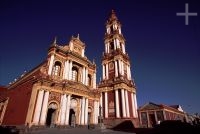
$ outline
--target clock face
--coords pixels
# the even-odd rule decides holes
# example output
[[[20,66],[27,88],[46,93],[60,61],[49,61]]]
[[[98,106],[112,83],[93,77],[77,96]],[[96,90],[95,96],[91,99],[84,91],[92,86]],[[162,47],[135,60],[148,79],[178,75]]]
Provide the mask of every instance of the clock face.
[[[115,63],[111,62],[109,64],[109,70],[113,70],[114,68],[114,64]]]

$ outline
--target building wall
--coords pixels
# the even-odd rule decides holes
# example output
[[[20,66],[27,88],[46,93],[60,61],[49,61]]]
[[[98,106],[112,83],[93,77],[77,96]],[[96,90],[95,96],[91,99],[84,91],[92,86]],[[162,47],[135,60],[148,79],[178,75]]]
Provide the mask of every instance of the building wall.
[[[17,83],[16,81],[16,85],[14,85],[9,89],[8,90],[8,96],[9,100],[8,103],[4,117],[2,124],[3,125],[25,125],[25,122],[29,105],[30,98],[32,90],[33,80],[33,76],[39,75],[38,74],[38,72],[36,72],[34,73],[28,77],[24,79],[21,82]]]
[[[175,111],[171,111],[164,109],[154,109],[149,110],[144,110],[140,111],[139,109],[139,115],[140,123],[141,127],[153,127],[157,124],[158,124],[163,121],[168,120],[179,120],[183,121],[184,117],[184,113],[179,112]]]
[[[135,103],[133,102],[132,102],[131,98],[131,94],[128,90],[128,97],[129,105],[130,117],[133,117],[133,109],[132,111],[133,107],[132,109],[132,103]]]
[[[114,118],[116,113],[115,108],[116,107],[115,100],[115,94],[114,90],[110,91],[108,93],[108,117],[113,117]]]

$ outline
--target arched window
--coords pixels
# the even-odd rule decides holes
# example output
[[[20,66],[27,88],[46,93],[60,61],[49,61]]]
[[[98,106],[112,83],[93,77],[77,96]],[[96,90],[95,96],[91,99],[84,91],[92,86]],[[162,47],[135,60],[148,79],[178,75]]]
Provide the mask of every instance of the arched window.
[[[61,63],[58,61],[56,61],[53,67],[52,75],[56,76],[60,76],[61,70]]]
[[[91,76],[92,75],[88,74],[88,86],[91,86],[92,82],[91,81]]]
[[[110,43],[110,51],[111,53],[114,49],[114,41],[113,39]]]
[[[78,69],[76,67],[72,67],[72,80],[77,81],[78,81]]]

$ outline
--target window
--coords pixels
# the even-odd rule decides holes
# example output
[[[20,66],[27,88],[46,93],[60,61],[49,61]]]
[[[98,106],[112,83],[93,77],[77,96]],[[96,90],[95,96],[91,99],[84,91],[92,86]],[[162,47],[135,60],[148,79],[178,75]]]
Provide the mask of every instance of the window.
[[[156,111],[158,121],[163,121],[164,120],[163,111]]]
[[[141,119],[142,125],[146,125],[147,123],[147,113],[145,112],[141,112]]]
[[[91,76],[92,75],[88,74],[88,86],[91,86],[92,82],[91,81]]]
[[[52,75],[56,76],[60,76],[61,70],[61,63],[58,61],[56,61],[53,68]]]
[[[78,81],[78,69],[76,67],[72,67],[72,80],[74,81]]]
[[[114,29],[113,30],[113,25],[111,25],[110,28],[111,33],[113,33]]]
[[[112,52],[114,49],[114,42],[112,40],[110,43],[110,51]]]

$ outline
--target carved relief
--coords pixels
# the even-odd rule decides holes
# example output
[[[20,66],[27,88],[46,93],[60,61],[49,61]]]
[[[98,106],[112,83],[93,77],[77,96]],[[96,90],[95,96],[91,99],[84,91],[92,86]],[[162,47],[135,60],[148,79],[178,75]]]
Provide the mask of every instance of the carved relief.
[[[60,94],[56,92],[51,92],[49,96],[49,101],[56,100],[58,102],[60,102]]]

